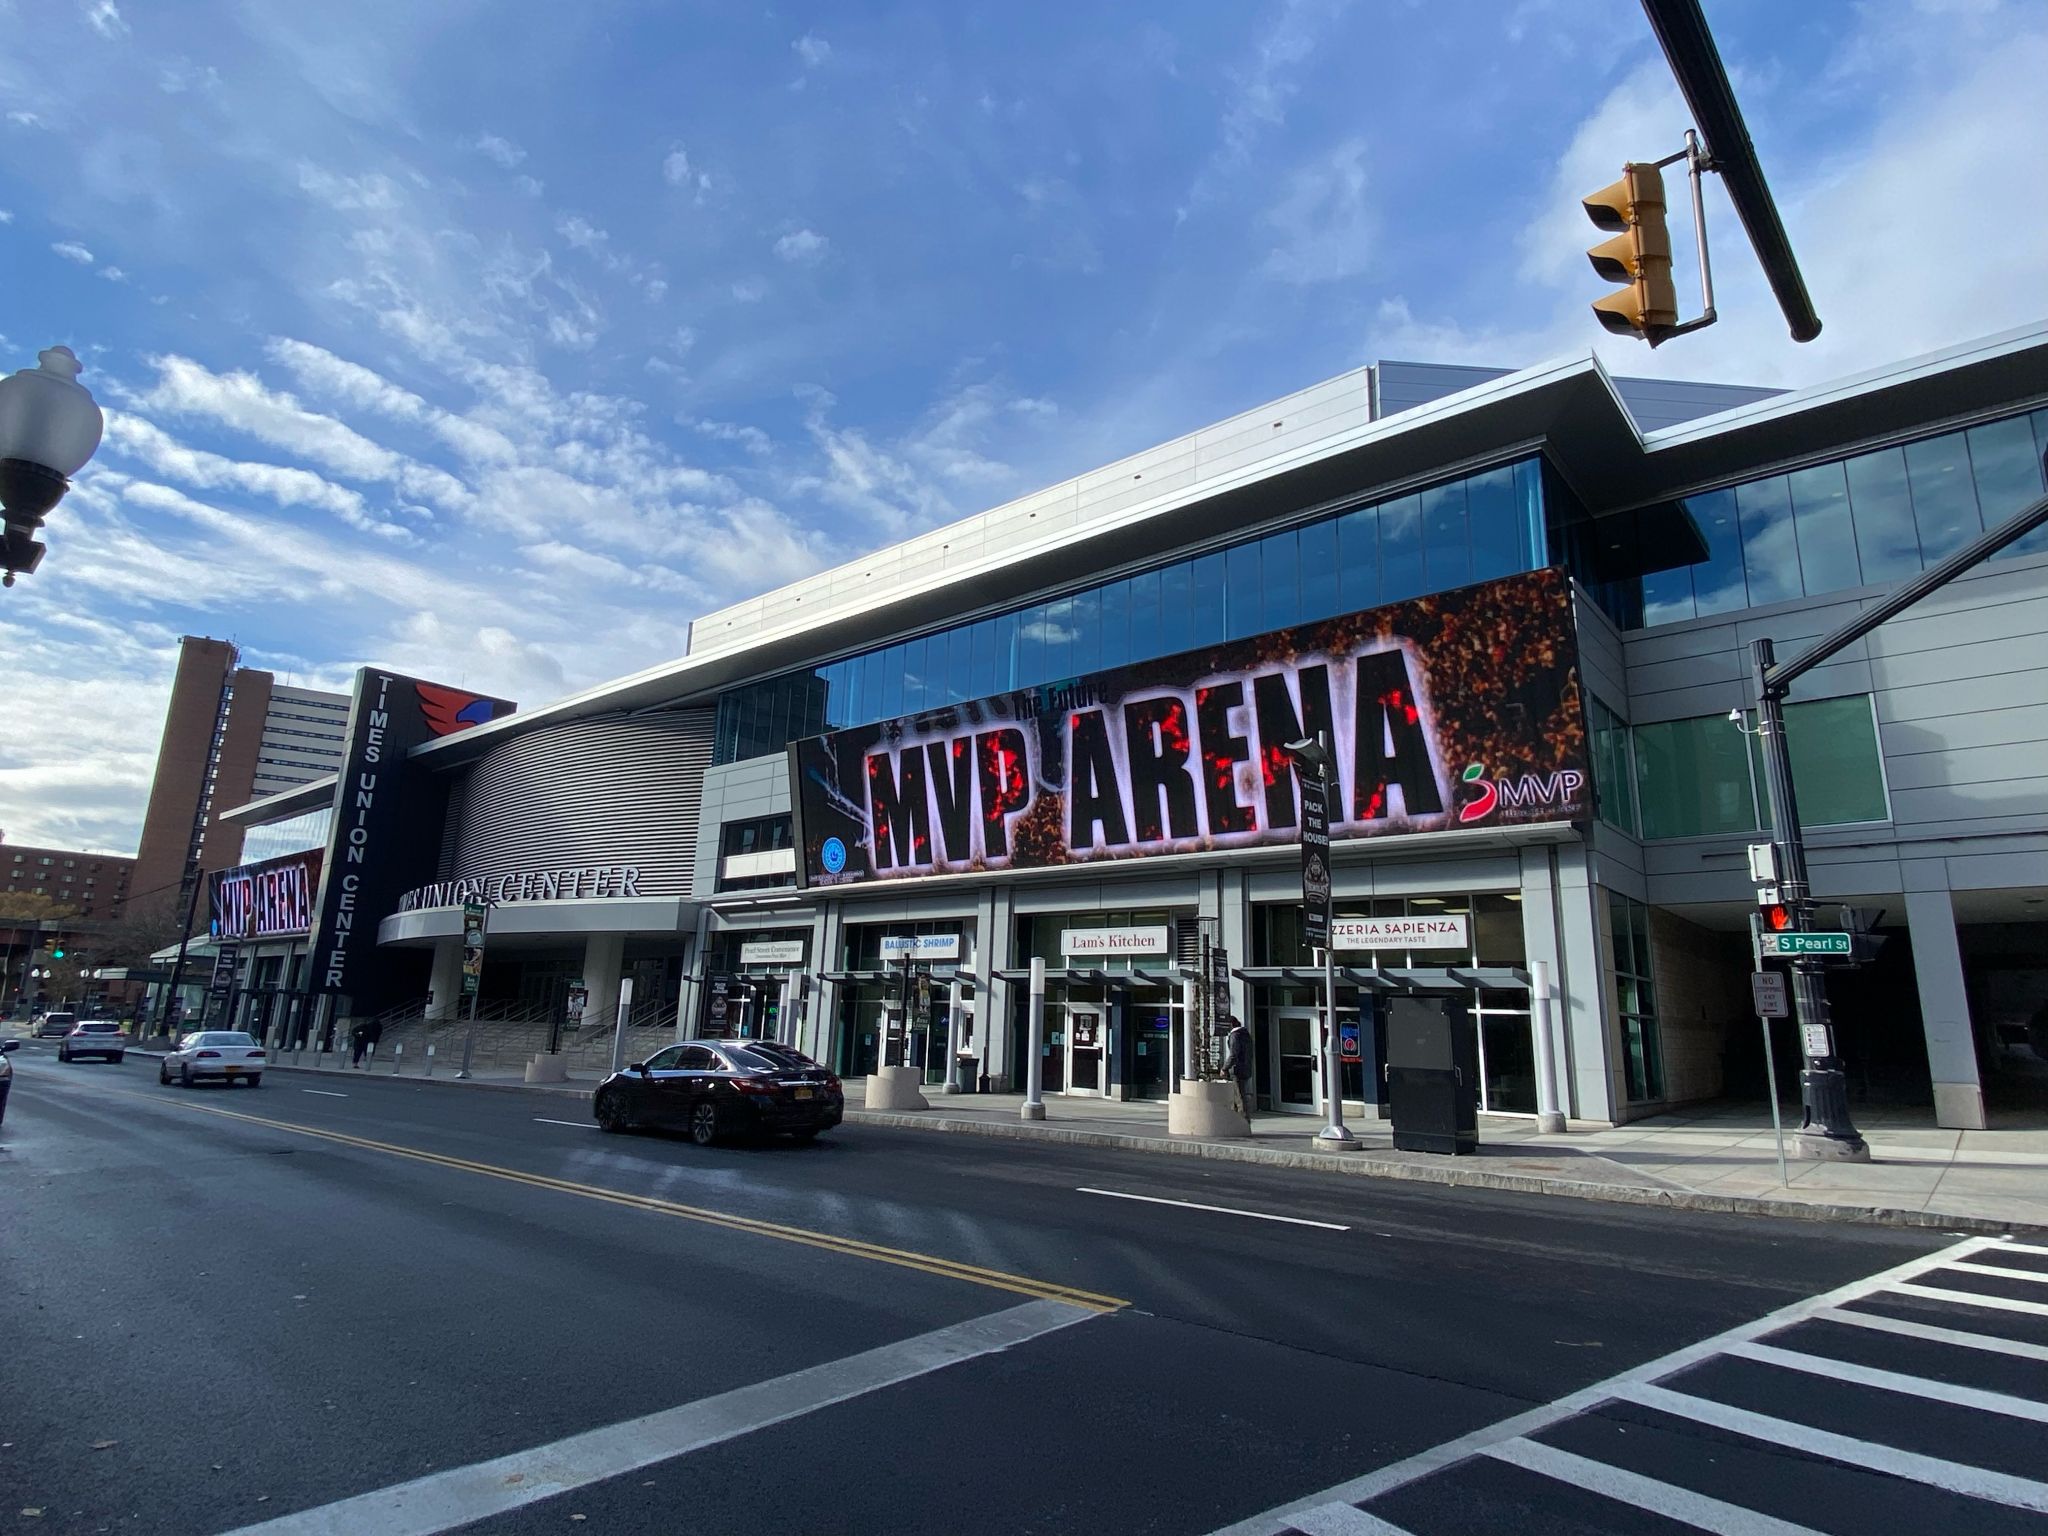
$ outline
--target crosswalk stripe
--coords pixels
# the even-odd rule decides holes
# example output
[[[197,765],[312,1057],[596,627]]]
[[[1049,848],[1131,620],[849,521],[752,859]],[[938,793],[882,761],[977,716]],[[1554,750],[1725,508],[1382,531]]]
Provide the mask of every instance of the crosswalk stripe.
[[[1310,1510],[1299,1512],[1291,1517],[1292,1525],[1307,1536],[1413,1536],[1410,1532],[1348,1504],[1334,1502]]]
[[[1961,1347],[2005,1354],[2020,1358],[2048,1362],[2048,1346],[1843,1308],[1833,1308],[1816,1315],[1814,1320],[1843,1324]]]
[[[1895,1292],[1913,1297],[2034,1315],[2048,1315],[2048,1303],[2029,1301],[1902,1281],[1892,1288]]]
[[[1955,1266],[1959,1271],[2039,1283],[2048,1285],[2048,1272],[1964,1261]]]
[[[1539,1442],[1518,1438],[1486,1449],[1485,1455],[1720,1536],[1821,1536],[1811,1528],[1786,1521],[1671,1484],[1652,1479],[1602,1461],[1566,1452]]]
[[[1757,1343],[1732,1344],[1727,1354],[1827,1378],[1953,1404],[1960,1407],[2048,1424],[2048,1404],[1998,1392],[1968,1387]]]
[[[2014,1507],[2048,1513],[2048,1484],[1847,1436],[1646,1383],[1630,1382],[1616,1384],[1612,1396],[1771,1444]]]
[[[2014,1241],[2002,1242],[1982,1251],[1994,1253],[2009,1253],[2014,1252],[2048,1256],[2048,1246],[2037,1245]]]

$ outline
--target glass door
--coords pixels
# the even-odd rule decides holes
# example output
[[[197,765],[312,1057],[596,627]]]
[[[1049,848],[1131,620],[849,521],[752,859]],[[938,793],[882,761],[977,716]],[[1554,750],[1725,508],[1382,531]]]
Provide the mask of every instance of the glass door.
[[[1316,1049],[1318,1018],[1312,1010],[1283,1010],[1275,1012],[1272,1042],[1274,1061],[1270,1080],[1274,1086],[1274,1108],[1286,1112],[1313,1114],[1319,1111],[1321,1097],[1319,1064]]]
[[[1107,1034],[1103,1013],[1094,1009],[1069,1008],[1066,1012],[1067,1038],[1067,1068],[1065,1093],[1103,1096],[1107,1086],[1104,1056],[1107,1043]]]

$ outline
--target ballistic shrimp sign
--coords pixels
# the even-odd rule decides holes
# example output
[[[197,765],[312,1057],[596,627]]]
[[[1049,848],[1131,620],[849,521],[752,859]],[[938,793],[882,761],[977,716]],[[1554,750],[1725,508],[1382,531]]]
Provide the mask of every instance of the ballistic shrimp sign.
[[[1326,732],[1339,760],[1328,812],[1333,842],[1387,834],[1468,830],[1588,818],[1591,794],[1570,587],[1562,571],[1544,570],[804,740],[789,749],[804,881],[810,886],[1045,867],[1159,855],[1294,844],[1300,836],[1302,786],[1284,744]]]

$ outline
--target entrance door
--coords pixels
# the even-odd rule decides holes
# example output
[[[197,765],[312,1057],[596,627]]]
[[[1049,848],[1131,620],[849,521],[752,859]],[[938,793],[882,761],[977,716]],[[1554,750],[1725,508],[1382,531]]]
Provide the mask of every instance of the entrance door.
[[[1274,1057],[1271,1081],[1275,1086],[1274,1109],[1311,1115],[1320,1111],[1320,1064],[1317,1049],[1319,1018],[1313,1010],[1279,1010],[1273,1015],[1274,1029],[1271,1039]]]
[[[1043,1092],[1064,1092],[1066,1080],[1068,1030],[1065,1010],[1047,1007],[1046,1036],[1042,1046],[1042,1074],[1041,1087]]]
[[[1069,1008],[1067,1012],[1068,1056],[1067,1085],[1064,1092],[1100,1096],[1106,1093],[1107,1077],[1104,1059],[1108,1039],[1104,1017],[1100,1011]]]

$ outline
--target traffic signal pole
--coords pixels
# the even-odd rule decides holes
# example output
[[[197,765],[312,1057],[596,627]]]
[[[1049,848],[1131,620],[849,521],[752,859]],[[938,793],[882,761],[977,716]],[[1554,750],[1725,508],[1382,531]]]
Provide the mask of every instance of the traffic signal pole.
[[[1770,797],[1773,840],[1780,846],[1780,893],[1802,931],[1807,927],[1811,896],[1803,835],[1796,802],[1782,707],[1794,681],[1893,617],[2048,522],[2048,496],[2044,496],[1824,636],[1788,662],[1776,662],[1771,640],[1762,637],[1752,643],[1752,677],[1757,696],[1758,727]],[[1868,1145],[1852,1125],[1820,960],[1800,954],[1790,961],[1792,999],[1805,1062],[1801,1078],[1804,1114],[1798,1145],[1805,1157],[1839,1160],[1868,1160]]]

